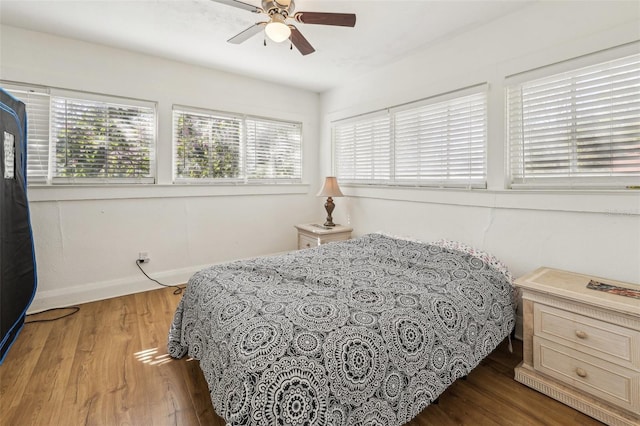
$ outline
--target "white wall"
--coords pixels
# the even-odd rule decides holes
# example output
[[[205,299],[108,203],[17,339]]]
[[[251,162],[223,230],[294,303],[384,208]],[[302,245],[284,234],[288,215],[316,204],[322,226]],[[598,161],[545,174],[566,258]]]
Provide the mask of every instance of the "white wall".
[[[331,173],[330,121],[406,102],[482,82],[489,82],[489,167],[488,190],[468,191],[343,187],[349,197],[336,199],[335,221],[354,225],[356,235],[379,230],[430,240],[440,238],[457,239],[499,255],[518,276],[543,264],[627,281],[640,282],[640,194],[626,192],[526,192],[505,190],[503,99],[504,76],[640,39],[639,12],[637,2],[605,2],[540,2],[470,32],[430,46],[403,61],[389,65],[322,95],[125,51],[3,26],[0,30],[0,79],[139,98],[159,102],[158,184],[148,187],[31,187],[29,191],[38,265],[39,289],[31,311],[154,288],[133,265],[139,250],[149,251],[152,259],[146,270],[167,283],[181,283],[204,264],[293,249],[297,243],[293,224],[322,219],[322,201],[314,196],[323,176]],[[171,104],[178,104],[302,121],[304,133],[304,174],[303,185],[246,187],[171,186]],[[274,110],[273,99],[281,99]]]
[[[98,45],[2,26],[0,30],[0,79],[156,101],[158,105],[158,184],[150,186],[70,187],[29,187],[29,194],[39,279],[38,289],[31,312],[54,306],[61,306],[154,288],[154,284],[144,278],[134,264],[139,251],[149,251],[152,261],[144,267],[152,275],[167,283],[174,284],[185,282],[191,274],[205,265],[228,260],[295,249],[297,241],[293,225],[322,218],[322,201],[315,196],[320,180],[316,161],[319,129],[318,94],[263,82],[230,74]],[[258,115],[303,122],[303,183],[298,185],[229,186],[171,185],[171,120],[173,104]]]
[[[413,236],[427,241],[442,238],[458,240],[493,253],[506,262],[517,277],[542,265],[582,272],[608,278],[640,283],[640,191],[513,191],[504,189],[506,180],[504,110],[505,77],[514,74],[634,41],[640,40],[640,8],[637,2],[561,2],[536,2],[511,15],[429,47],[399,62],[391,64],[321,95],[321,138],[322,172],[331,173],[331,121],[396,105],[485,82],[489,82],[489,103],[488,190],[445,190],[382,188],[351,186],[342,188],[349,198],[338,200],[335,215],[338,221],[350,223],[358,234],[381,230],[393,233]]]

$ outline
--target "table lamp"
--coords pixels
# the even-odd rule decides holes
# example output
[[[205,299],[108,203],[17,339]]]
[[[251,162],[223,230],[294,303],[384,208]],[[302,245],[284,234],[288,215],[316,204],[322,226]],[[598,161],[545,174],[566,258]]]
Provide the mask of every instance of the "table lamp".
[[[332,220],[332,213],[335,206],[332,197],[342,197],[344,196],[339,187],[336,177],[330,176],[325,178],[324,184],[317,196],[328,197],[326,202],[325,207],[327,214],[327,218],[324,226],[330,227],[334,227],[335,225]]]

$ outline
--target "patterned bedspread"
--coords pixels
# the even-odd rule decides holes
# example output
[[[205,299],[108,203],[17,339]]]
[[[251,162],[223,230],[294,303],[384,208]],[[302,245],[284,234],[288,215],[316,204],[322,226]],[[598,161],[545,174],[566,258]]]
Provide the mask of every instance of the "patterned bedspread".
[[[509,334],[515,323],[511,283],[503,274],[478,258],[456,250],[374,234],[278,256],[239,261],[202,270],[193,276],[177,309],[169,334],[168,353],[176,359],[188,354],[198,361],[207,381],[214,410],[231,425],[401,425],[413,418],[458,378],[467,374]]]

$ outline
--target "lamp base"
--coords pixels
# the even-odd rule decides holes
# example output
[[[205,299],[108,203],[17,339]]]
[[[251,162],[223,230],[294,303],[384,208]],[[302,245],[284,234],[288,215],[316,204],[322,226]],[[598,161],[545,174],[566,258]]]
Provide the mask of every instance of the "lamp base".
[[[332,220],[332,213],[335,207],[335,205],[333,202],[332,197],[328,197],[326,204],[325,202],[325,207],[327,214],[326,223],[325,221],[324,226],[329,227],[334,227],[335,225]]]

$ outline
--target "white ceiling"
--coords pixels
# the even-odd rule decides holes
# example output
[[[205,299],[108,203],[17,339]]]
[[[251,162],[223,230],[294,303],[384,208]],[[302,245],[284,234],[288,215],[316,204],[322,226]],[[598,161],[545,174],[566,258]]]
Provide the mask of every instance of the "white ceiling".
[[[420,49],[446,39],[522,8],[532,1],[517,0],[363,1],[296,0],[296,11],[356,13],[357,17],[355,28],[297,24],[298,28],[315,48],[316,52],[304,57],[287,42],[279,44],[267,41],[267,47],[262,46],[264,38],[261,33],[240,45],[229,44],[226,40],[258,21],[265,20],[263,16],[210,0],[100,0],[64,1],[0,0],[0,20],[2,24],[73,38],[227,71],[315,91],[322,92],[388,63],[396,61]],[[258,6],[261,0],[244,0]]]

